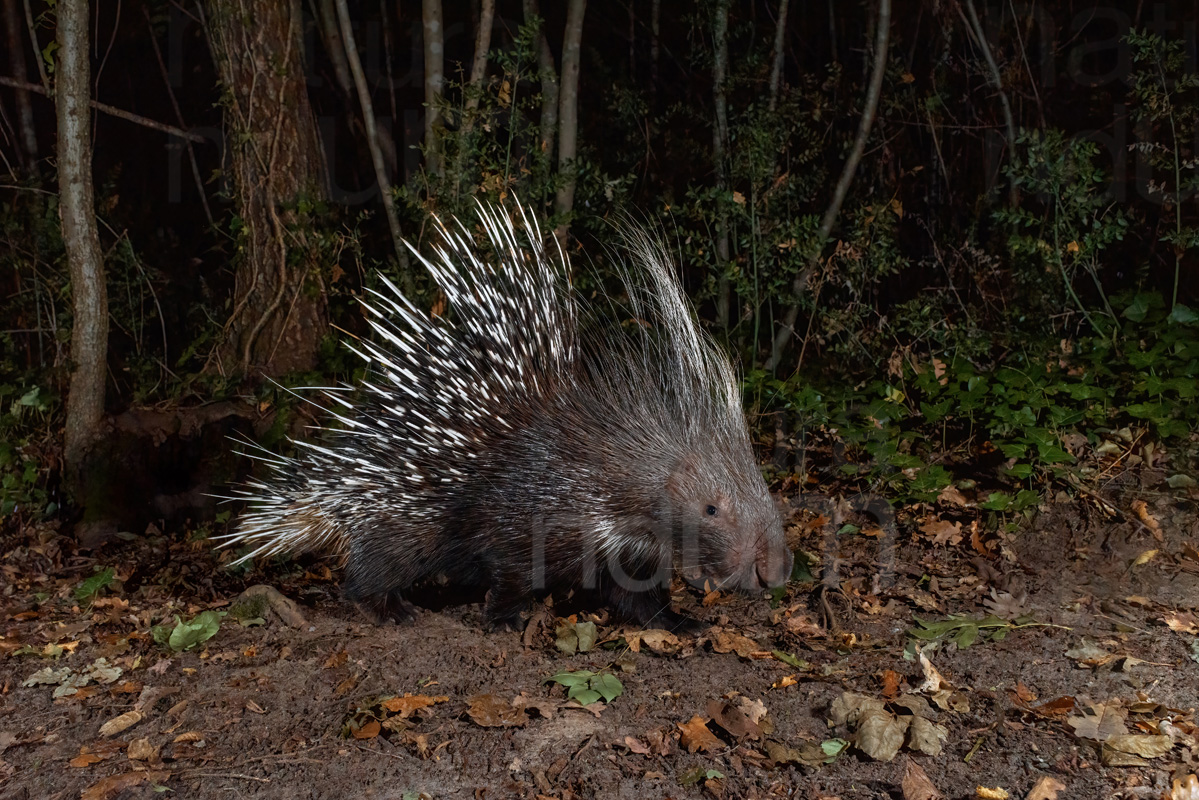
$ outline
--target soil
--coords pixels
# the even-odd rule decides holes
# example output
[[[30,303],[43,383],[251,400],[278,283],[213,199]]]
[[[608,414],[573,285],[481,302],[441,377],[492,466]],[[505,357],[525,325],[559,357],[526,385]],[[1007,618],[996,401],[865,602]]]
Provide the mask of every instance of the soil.
[[[841,502],[796,509],[789,535],[812,559],[813,580],[795,580],[779,599],[728,597],[677,586],[676,604],[715,626],[693,637],[624,629],[599,610],[537,607],[524,632],[484,632],[478,598],[431,590],[414,624],[377,627],[338,597],[336,567],[317,558],[267,565],[248,575],[221,567],[230,558],[203,539],[149,532],[85,553],[51,527],[25,527],[0,542],[0,798],[151,798],[165,788],[185,798],[641,798],[645,797],[956,798],[1191,798],[1183,787],[1199,766],[1195,707],[1199,702],[1199,524],[1194,493],[1151,490],[1139,479],[1107,494],[1064,494],[1024,517],[995,520],[957,492],[878,521]],[[548,677],[581,669],[616,677],[622,693],[584,708]],[[214,635],[178,653],[152,635],[209,610],[226,613]],[[918,640],[909,631],[959,615],[984,621],[976,639],[949,639],[969,625]],[[113,581],[93,597],[75,591],[101,566],[114,567]],[[558,645],[589,630],[593,621],[599,642],[587,652],[567,654]],[[268,584],[249,621],[236,597],[254,584]]]

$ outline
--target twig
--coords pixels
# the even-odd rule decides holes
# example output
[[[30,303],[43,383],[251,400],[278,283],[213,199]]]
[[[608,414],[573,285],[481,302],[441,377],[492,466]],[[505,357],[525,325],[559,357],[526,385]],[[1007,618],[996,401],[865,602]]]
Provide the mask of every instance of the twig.
[[[203,136],[138,115],[92,99],[89,105],[99,111],[151,129],[177,136],[188,141],[203,143],[207,141]],[[6,76],[0,76],[0,85],[8,86],[14,88],[32,92],[47,97],[50,95],[43,86],[30,82],[17,80]]]

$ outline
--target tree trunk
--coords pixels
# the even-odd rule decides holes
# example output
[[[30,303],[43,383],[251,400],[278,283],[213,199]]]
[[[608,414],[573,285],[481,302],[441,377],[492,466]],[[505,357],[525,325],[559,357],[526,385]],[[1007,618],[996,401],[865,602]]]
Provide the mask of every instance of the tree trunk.
[[[538,61],[541,89],[540,147],[545,163],[552,164],[555,147],[558,119],[559,91],[558,77],[553,55],[545,35],[544,19],[538,37]],[[537,0],[523,0],[523,11],[526,22],[539,13]]]
[[[108,308],[104,269],[94,210],[90,129],[90,82],[88,4],[74,0],[57,4],[56,104],[57,120],[57,153],[62,229],[69,267],[74,315],[71,342],[72,365],[66,411],[64,454],[69,484],[79,485],[81,463],[97,437],[104,409],[108,326]]]
[[[425,148],[426,170],[433,175],[440,176],[443,171],[441,143],[440,105],[443,92],[444,74],[444,31],[441,0],[422,0],[422,15],[424,50],[425,122]]]
[[[8,53],[9,69],[11,77],[18,81],[27,82],[26,50],[23,45],[24,27],[18,7],[20,0],[2,0],[3,4],[4,39]],[[25,173],[30,175],[35,169],[38,153],[36,130],[34,122],[30,91],[17,89],[14,93],[16,100],[18,137],[16,143],[18,161]]]
[[[789,0],[780,0],[775,35],[769,90],[769,103],[768,108],[772,113],[776,110],[782,75],[784,60],[786,28]]]
[[[717,257],[718,283],[716,301],[718,326],[727,334],[730,322],[731,288],[727,272],[730,258],[729,227],[726,204],[729,191],[726,164],[726,147],[728,140],[727,102],[725,92],[728,59],[727,32],[730,0],[717,0],[714,10],[713,30],[714,48],[714,63],[713,86],[715,113],[715,123],[713,129],[713,158],[715,167],[717,192],[715,252]]]
[[[577,178],[577,171],[575,161],[577,153],[578,97],[582,26],[587,0],[569,0],[564,36],[559,102],[559,126],[558,167],[562,183],[556,195],[555,212],[564,218],[572,212]],[[567,227],[565,220],[554,232],[560,243],[565,246]]]
[[[235,269],[234,307],[226,324],[224,343],[214,352],[216,370],[271,376],[312,368],[320,342],[327,330],[326,301],[316,261],[294,210],[299,201],[323,199],[323,156],[307,95],[302,60],[302,18],[299,0],[253,4],[253,13],[244,0],[208,0],[207,32],[225,94],[225,126],[237,214],[241,223]]]

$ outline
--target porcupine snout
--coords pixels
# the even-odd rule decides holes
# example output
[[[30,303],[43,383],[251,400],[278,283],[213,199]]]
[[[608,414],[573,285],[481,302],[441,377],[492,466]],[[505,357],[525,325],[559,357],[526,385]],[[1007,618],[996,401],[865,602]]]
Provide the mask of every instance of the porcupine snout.
[[[783,586],[789,580],[793,565],[793,553],[786,547],[782,524],[775,519],[756,532],[744,531],[738,541],[733,544],[728,555],[729,587],[748,593],[754,593]]]

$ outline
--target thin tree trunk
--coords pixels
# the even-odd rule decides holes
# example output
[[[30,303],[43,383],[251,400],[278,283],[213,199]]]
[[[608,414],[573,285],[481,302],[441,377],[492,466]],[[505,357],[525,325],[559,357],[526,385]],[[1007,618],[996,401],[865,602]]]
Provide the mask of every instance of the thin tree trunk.
[[[323,155],[307,94],[302,59],[302,18],[299,0],[252,4],[247,0],[208,0],[205,26],[225,94],[225,120],[236,211],[241,223],[235,269],[234,305],[225,326],[223,343],[213,353],[207,367],[220,371],[273,376],[313,367],[319,346],[327,330],[327,306],[323,288],[316,291],[304,287],[312,275],[320,276],[316,255],[294,210],[302,201],[323,199]]]
[[[799,272],[793,282],[792,291],[796,298],[803,292],[812,269],[820,258],[824,244],[829,238],[865,148],[876,114],[887,63],[891,10],[891,0],[879,0],[876,27],[875,58],[873,71],[867,91],[863,113],[852,149],[844,165],[830,203],[822,219],[817,235],[817,244],[807,266]],[[799,311],[798,299],[787,310],[781,327],[774,338],[771,355],[766,365],[767,371],[773,372],[778,366],[784,349],[794,332],[794,327]]]
[[[717,195],[715,248],[717,257],[718,285],[716,301],[718,326],[727,333],[730,323],[731,287],[727,271],[730,259],[729,226],[726,203],[729,190],[727,177],[726,154],[728,134],[727,101],[725,91],[728,61],[727,34],[730,0],[717,0],[714,10],[713,31],[714,60],[713,79],[713,89],[715,112],[715,124],[713,128],[713,158],[715,166]]]
[[[562,183],[557,193],[555,207],[556,214],[564,218],[572,212],[577,179],[576,157],[577,153],[578,115],[578,94],[581,48],[581,39],[586,0],[569,0],[564,34],[561,78],[559,100],[559,125],[558,168]],[[554,233],[560,242],[565,247],[567,226],[565,220]]]
[[[769,111],[774,112],[777,106],[779,92],[784,62],[786,24],[788,12],[789,0],[780,0],[775,36],[769,90]]]
[[[541,90],[540,147],[546,164],[552,163],[555,147],[558,119],[559,89],[558,77],[553,55],[545,35],[544,20],[538,35],[538,61]],[[539,12],[537,0],[523,0],[523,11],[526,22],[534,16],[539,16]]]
[[[361,106],[368,145],[370,151],[398,262],[405,278],[409,278],[408,260],[383,153],[380,147],[372,100],[358,53],[347,6],[346,0],[335,0],[337,15],[347,58]]]
[[[657,90],[659,78],[660,44],[660,34],[661,0],[652,0],[651,9],[651,33],[650,56],[650,104],[651,114],[657,114]]]
[[[17,111],[17,155],[23,171],[28,175],[34,171],[38,155],[38,146],[30,93],[25,90],[17,90],[15,94]],[[27,77],[26,51],[22,44],[24,29],[18,4],[20,0],[3,0],[3,10],[6,48],[8,52],[11,77],[18,81],[25,82]]]
[[[475,114],[480,104],[483,80],[486,74],[492,29],[494,20],[495,0],[482,0],[476,34],[475,48],[471,71],[465,93],[464,111],[459,132],[457,136],[458,144],[455,155],[454,171],[452,175],[455,199],[458,194],[458,187],[464,183],[465,160],[475,122]]]
[[[317,6],[320,22],[320,29],[327,54],[328,54],[332,65],[335,79],[342,91],[348,94],[354,89],[349,65],[346,54],[347,49],[343,41],[335,0],[317,0]]]
[[[57,5],[56,101],[57,123],[57,153],[62,227],[70,274],[74,317],[71,338],[72,369],[67,400],[64,446],[64,458],[72,484],[77,480],[84,457],[97,438],[104,409],[107,368],[108,307],[104,269],[94,210],[90,124],[90,80],[88,14],[86,2],[64,2]]]
[[[481,86],[486,73],[495,9],[495,0],[481,0],[480,16],[476,36],[474,56],[469,81],[470,90],[467,95],[465,105],[468,112],[477,109],[480,103]]]
[[[982,50],[984,58],[990,72],[991,83],[999,96],[1004,114],[1009,158],[1014,158],[1016,133],[1013,115],[1007,94],[1003,86],[1001,74],[996,63],[983,27],[980,23],[973,0],[965,0],[965,10],[970,20],[963,20]],[[1014,208],[1019,202],[1019,190],[1014,176],[1009,184],[1009,203]]]
[[[444,81],[444,32],[441,0],[422,0],[422,16],[424,51],[425,125],[425,160],[427,172],[438,177],[443,173],[441,142],[440,108]]]

